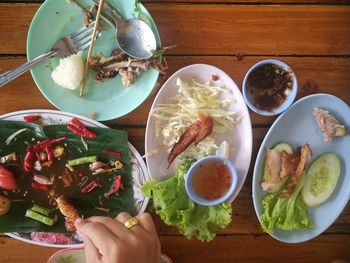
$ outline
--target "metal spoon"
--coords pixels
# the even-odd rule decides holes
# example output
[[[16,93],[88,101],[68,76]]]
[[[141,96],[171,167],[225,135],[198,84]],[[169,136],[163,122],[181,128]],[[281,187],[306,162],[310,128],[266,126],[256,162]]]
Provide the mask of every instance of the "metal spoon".
[[[120,16],[116,12],[106,0],[103,6],[103,12],[109,16],[115,21],[116,27],[116,36],[117,42],[121,50],[130,56],[135,58],[144,59],[148,58],[152,56],[152,50],[156,50],[156,39],[154,34],[151,28],[144,21],[135,18],[131,19],[125,19]],[[92,0],[97,5],[99,4],[99,0]]]

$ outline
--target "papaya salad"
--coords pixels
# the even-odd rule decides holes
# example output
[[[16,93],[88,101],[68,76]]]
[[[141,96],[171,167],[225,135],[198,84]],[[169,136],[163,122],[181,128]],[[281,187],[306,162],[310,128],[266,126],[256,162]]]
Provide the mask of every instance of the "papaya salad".
[[[130,159],[128,145],[127,132],[109,129],[86,127],[78,118],[72,118],[67,125],[40,125],[40,116],[34,115],[23,118],[25,122],[13,121],[0,121],[0,132],[2,139],[0,143],[0,200],[2,200],[0,208],[0,232],[31,232],[35,231],[48,232],[75,232],[74,222],[77,217],[88,217],[94,215],[100,215],[113,217],[121,211],[135,213],[131,175]]]

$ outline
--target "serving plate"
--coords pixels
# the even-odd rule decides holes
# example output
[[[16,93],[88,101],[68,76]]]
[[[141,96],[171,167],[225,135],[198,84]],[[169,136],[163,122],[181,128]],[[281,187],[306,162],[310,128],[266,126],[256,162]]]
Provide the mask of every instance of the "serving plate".
[[[230,104],[228,110],[237,112],[242,118],[241,122],[236,125],[234,131],[227,133],[223,139],[227,140],[230,145],[229,159],[233,162],[237,170],[238,180],[237,185],[237,189],[231,200],[232,201],[237,195],[242,187],[247,175],[250,163],[252,150],[252,128],[248,110],[239,89],[232,79],[224,72],[218,68],[210,65],[202,64],[194,64],[183,68],[174,73],[164,84],[158,93],[151,107],[151,112],[159,103],[164,103],[167,97],[173,96],[179,91],[175,81],[180,77],[183,81],[190,81],[193,77],[199,82],[204,83],[211,79],[212,75],[216,75],[223,84],[231,90],[235,101]],[[152,178],[159,181],[173,175],[177,166],[175,160],[168,171],[167,166],[167,158],[168,154],[164,148],[157,153],[146,158],[149,173]],[[155,123],[154,118],[150,114],[147,121],[145,140],[145,146],[146,154],[157,148],[161,147],[161,138],[156,137],[155,132]],[[223,94],[224,100],[228,95]]]
[[[326,94],[314,94],[298,100],[287,112],[278,117],[268,132],[262,143],[258,153],[254,169],[252,186],[253,190],[253,199],[255,211],[260,221],[260,216],[263,212],[261,205],[261,199],[266,194],[262,189],[260,185],[262,174],[262,170],[265,153],[265,148],[271,148],[279,142],[286,142],[295,148],[301,146],[305,143],[309,143],[313,152],[311,162],[315,160],[320,155],[327,152],[334,152],[340,157],[341,163],[341,174],[335,190],[327,201],[318,207],[307,209],[315,228],[305,231],[284,231],[275,229],[275,232],[271,236],[278,240],[289,243],[297,243],[309,240],[317,236],[327,229],[337,218],[343,210],[347,203],[350,197],[350,174],[349,170],[350,164],[349,154],[350,144],[349,127],[350,129],[350,109],[348,105],[340,99],[332,95]],[[312,111],[316,106],[328,110],[343,124],[347,127],[348,134],[344,137],[338,137],[330,142],[323,142],[323,135],[314,118],[312,115]]]
[[[51,77],[52,70],[59,64],[59,58],[53,58],[43,63],[42,63],[31,70],[34,81],[44,96],[55,106],[60,110],[74,113],[85,116],[94,113],[96,120],[103,121],[120,117],[130,112],[138,107],[151,93],[156,83],[159,73],[158,71],[151,69],[140,74],[137,81],[130,87],[126,88],[122,84],[120,76],[101,82],[94,81],[94,73],[89,71],[83,98],[79,96],[79,88],[73,90],[69,90],[61,87],[56,84]],[[41,6],[35,15],[29,29],[27,41],[27,54],[28,60],[48,51],[57,40],[66,35],[73,32],[82,26],[83,14],[74,4],[70,4],[66,1],[46,0]],[[107,30],[102,32],[102,35],[95,42],[93,54],[99,52],[106,56],[110,56],[112,50],[117,47],[115,36],[115,30],[110,27],[106,27]],[[134,11],[134,1],[127,1],[109,0],[113,7],[126,18],[132,18],[138,16]],[[145,8],[141,4],[141,9],[143,13],[147,18],[156,37],[157,43],[157,47],[161,47],[159,33],[153,20]],[[79,0],[81,4],[87,7],[91,6],[92,1],[88,0]],[[86,50],[82,56],[86,58]]]
[[[108,128],[108,127],[94,120],[74,114],[70,113],[52,110],[45,110],[37,109],[35,110],[31,110],[17,111],[0,116],[0,120],[6,120],[23,121],[23,117],[27,115],[39,114],[42,118],[43,125],[58,124],[66,124],[73,117],[79,118],[85,125],[93,127]],[[148,203],[148,199],[143,196],[139,188],[150,178],[144,162],[138,152],[133,145],[129,143],[130,154],[131,158],[133,186],[135,205],[137,214],[144,212]],[[49,244],[44,242],[32,241],[30,233],[5,233],[8,235],[16,239],[37,245],[53,247],[78,247],[82,245],[82,243],[78,236],[73,236],[73,244]]]

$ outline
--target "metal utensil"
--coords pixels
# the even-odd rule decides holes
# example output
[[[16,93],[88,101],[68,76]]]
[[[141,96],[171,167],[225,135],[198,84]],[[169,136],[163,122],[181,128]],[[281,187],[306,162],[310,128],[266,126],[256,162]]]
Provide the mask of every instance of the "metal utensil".
[[[130,56],[136,58],[144,59],[148,58],[152,56],[152,50],[156,50],[156,39],[154,34],[152,30],[148,24],[143,21],[139,19],[134,18],[130,19],[125,19],[120,16],[112,7],[109,3],[105,0],[104,3],[102,12],[106,14],[114,20],[116,25],[116,39],[120,49]],[[97,5],[99,5],[99,0],[91,0]]]
[[[84,50],[88,47],[91,40],[91,35],[95,21],[88,26],[85,26],[70,34],[58,40],[48,52],[38,56],[32,60],[25,63],[18,67],[8,71],[0,75],[0,88],[19,76],[38,64],[45,61],[50,58],[56,56],[62,58],[67,57],[80,51]],[[97,37],[101,34],[99,33],[95,36]]]

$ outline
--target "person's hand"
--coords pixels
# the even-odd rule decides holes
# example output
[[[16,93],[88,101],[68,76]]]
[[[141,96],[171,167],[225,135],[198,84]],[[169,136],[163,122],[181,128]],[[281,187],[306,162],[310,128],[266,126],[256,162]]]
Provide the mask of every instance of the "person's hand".
[[[140,223],[128,228],[123,224],[132,217],[127,213],[124,212],[117,215],[116,219],[97,216],[86,219],[78,218],[75,223],[77,230],[84,240],[86,263],[93,263],[103,262],[110,263],[131,263],[138,262],[151,263],[160,262],[160,244],[154,224],[150,215],[147,213],[135,216]]]

